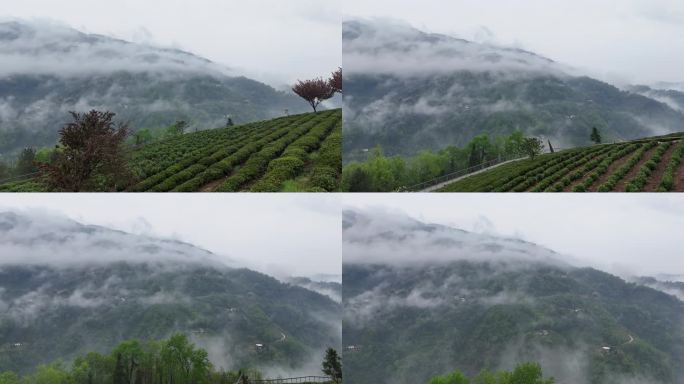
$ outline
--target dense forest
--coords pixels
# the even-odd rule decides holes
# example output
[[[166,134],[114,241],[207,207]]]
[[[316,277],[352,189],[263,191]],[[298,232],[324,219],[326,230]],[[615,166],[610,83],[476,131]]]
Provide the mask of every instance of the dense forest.
[[[517,366],[511,371],[503,371],[493,372],[485,370],[471,378],[466,377],[463,373],[458,370],[446,375],[437,376],[431,379],[428,384],[554,384],[554,378],[544,379],[542,370],[540,365],[536,363],[524,363]]]
[[[365,161],[352,161],[344,165],[342,179],[342,190],[350,192],[363,192],[400,191],[444,175],[480,166],[489,162],[495,162],[525,156],[529,154],[527,143],[534,139],[525,137],[521,131],[516,131],[508,135],[494,135],[482,134],[475,137],[463,147],[449,146],[440,150],[422,150],[416,156],[403,157],[398,155],[390,156],[385,155],[382,148],[378,146],[368,152]]]
[[[248,384],[262,379],[262,373],[255,369],[243,369],[235,371],[217,370],[209,360],[207,351],[192,344],[186,335],[178,333],[162,341],[144,341],[135,339],[122,342],[107,354],[92,352],[76,357],[70,366],[61,361],[38,366],[34,373],[21,376],[11,371],[0,371],[0,384],[237,384]],[[322,364],[322,373],[331,374],[331,382],[335,374],[341,375],[338,358],[334,350],[329,349]],[[338,368],[330,370],[330,365]]]
[[[567,265],[559,254],[534,244],[498,238],[396,217],[369,221],[361,212],[345,213],[344,240],[346,260],[343,267],[343,291],[344,305],[343,338],[350,351],[344,356],[350,382],[407,383],[426,382],[437,372],[446,372],[457,366],[466,375],[537,360],[546,373],[560,382],[583,384],[625,383],[628,378],[638,378],[639,382],[675,384],[683,376],[684,336],[681,325],[684,320],[684,303],[675,296],[595,269]],[[382,254],[388,249],[394,250],[394,258],[384,262],[368,260],[368,255]],[[439,260],[431,260],[432,255],[444,256]]]

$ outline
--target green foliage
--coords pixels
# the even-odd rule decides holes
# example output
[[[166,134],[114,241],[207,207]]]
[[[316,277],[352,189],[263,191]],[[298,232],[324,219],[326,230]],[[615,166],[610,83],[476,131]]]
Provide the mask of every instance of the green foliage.
[[[523,143],[523,149],[527,156],[532,160],[543,152],[543,147],[544,149],[543,143],[540,139],[536,138],[526,138]]]
[[[184,134],[185,126],[182,121],[172,125],[174,135],[133,149],[128,164],[135,176],[134,181],[116,188],[134,192],[152,191],[159,192],[168,191],[185,192],[198,191],[213,185],[213,189],[226,190],[280,191],[285,181],[298,179],[297,184],[300,189],[323,188],[330,191],[339,189],[341,168],[341,109],[296,115],[242,125]],[[299,159],[303,164],[277,166],[279,157]],[[331,179],[325,168],[338,170],[338,174]],[[0,186],[0,190],[10,190],[13,186]],[[311,180],[314,174],[327,176],[317,176],[312,185]],[[274,166],[269,168],[270,161],[275,161]],[[35,180],[35,185],[41,184],[41,180]],[[137,132],[146,135],[145,129]]]
[[[651,119],[656,119],[669,129],[679,129],[684,123],[684,118],[680,113],[633,92],[624,91],[604,82],[585,77],[543,75],[518,78],[499,76],[493,71],[455,71],[451,73],[417,78],[386,75],[355,74],[345,80],[346,93],[354,98],[344,99],[352,113],[345,120],[344,162],[365,160],[364,149],[380,145],[388,156],[412,156],[423,150],[439,151],[449,144],[463,147],[477,135],[506,135],[521,127],[525,136],[547,137],[554,138],[566,148],[587,145],[593,127],[600,131],[602,142],[612,141],[618,138],[633,139],[653,134],[649,124],[640,117],[647,116]],[[428,100],[429,106],[441,113],[427,114],[406,106],[412,106],[419,100]],[[383,115],[365,108],[376,100],[383,100]],[[498,110],[492,110],[492,106],[507,106]]]
[[[433,378],[429,381],[429,384],[469,384],[470,382],[467,377],[465,377],[460,371],[456,371],[449,374],[441,376],[437,376]]]
[[[324,374],[332,379],[334,383],[342,383],[342,365],[341,360],[336,350],[332,348],[327,348],[324,359],[322,365],[322,371]]]
[[[319,154],[323,152],[325,143],[332,135],[332,129],[341,123],[341,110],[332,110],[323,112],[290,116],[268,121],[183,135],[177,138],[146,146],[133,155],[133,167],[143,180],[131,187],[130,191],[196,191],[211,183],[225,179],[216,189],[220,191],[229,191],[247,188],[257,191],[279,191],[284,181],[297,177],[312,161],[310,157],[318,150]],[[340,144],[325,149],[341,162]],[[303,163],[293,162],[293,157]],[[279,161],[281,157],[290,160]],[[268,165],[274,160],[273,166]]]
[[[6,372],[1,372],[0,375],[0,384],[20,384],[20,380],[18,376],[14,372],[8,371]]]
[[[518,365],[510,372],[506,371],[502,371],[494,373],[484,370],[470,381],[462,372],[458,371],[442,376],[437,376],[431,379],[428,384],[521,384],[554,384],[554,378],[544,379],[541,367],[538,363],[523,363]]]
[[[154,138],[152,133],[150,129],[149,129],[143,128],[145,129],[140,129],[135,132],[133,136],[135,145],[142,145],[150,143],[153,139]]]
[[[352,192],[377,192],[403,190],[411,186],[434,179],[438,177],[472,167],[481,166],[482,163],[506,158],[521,156],[526,151],[524,147],[526,140],[520,131],[514,131],[511,135],[490,137],[485,135],[477,136],[463,148],[449,146],[437,152],[425,150],[412,157],[405,158],[398,156],[385,156],[382,148],[377,147],[369,151],[368,158],[362,162],[353,161],[345,165],[342,174],[342,190]]]
[[[174,264],[163,270],[150,265],[117,263],[90,268],[0,267],[0,286],[3,290],[3,302],[16,302],[28,291],[40,291],[46,281],[60,287],[59,297],[78,295],[89,286],[88,300],[96,300],[102,304],[95,307],[64,306],[44,307],[29,321],[23,321],[7,311],[0,312],[0,370],[9,369],[19,373],[31,372],[38,364],[46,364],[58,358],[73,362],[81,354],[87,362],[98,360],[84,355],[95,346],[100,350],[115,350],[122,355],[123,361],[139,361],[140,352],[148,354],[157,346],[141,341],[121,343],[122,338],[158,339],[176,332],[191,334],[198,340],[226,340],[225,353],[232,355],[235,366],[267,366],[300,367],[309,359],[311,351],[340,343],[339,338],[330,331],[328,322],[310,316],[315,312],[328,319],[339,314],[340,306],[329,298],[250,270],[217,268],[191,264],[181,267]],[[268,344],[268,350],[260,354],[249,349],[256,343]],[[22,342],[22,347],[7,353],[8,342]],[[97,363],[114,367],[116,355],[110,360]],[[287,340],[273,343],[281,337],[281,331],[287,334]],[[105,281],[117,281],[115,285],[104,288]],[[229,343],[224,335],[230,335]]]
[[[293,113],[306,112],[306,106],[294,95],[276,90],[267,85],[241,76],[233,77],[182,71],[169,76],[160,77],[150,73],[117,71],[116,73],[101,74],[95,77],[85,74],[76,78],[24,75],[11,78],[5,77],[0,80],[0,98],[15,97],[14,106],[17,110],[28,110],[29,106],[44,99],[46,95],[56,95],[55,102],[44,106],[39,116],[34,115],[29,118],[0,122],[0,153],[15,153],[27,146],[39,147],[44,146],[53,147],[58,138],[54,128],[63,123],[65,107],[70,104],[69,100],[83,96],[92,105],[105,105],[116,106],[117,117],[130,123],[131,127],[149,129],[153,134],[153,141],[161,137],[164,130],[178,120],[192,121],[194,125],[202,127],[223,127],[226,121],[224,116],[229,112],[236,125],[247,122],[274,118],[286,108]]]
[[[444,187],[440,191],[460,192],[509,191],[521,192],[526,191],[544,191],[548,192],[569,191],[579,192],[592,191],[609,192],[624,184],[625,191],[667,191],[674,188],[674,176],[680,166],[684,151],[684,141],[681,133],[664,136],[642,139],[629,142],[579,148],[541,155],[537,158],[502,165],[491,170],[465,178]],[[661,180],[654,180],[658,166],[664,166],[665,170]],[[675,145],[667,165],[662,165],[664,154]]]
[[[388,297],[400,300],[415,292],[422,292],[422,297],[437,305],[419,307],[410,304],[376,308],[371,317],[358,316],[360,312],[352,312],[344,322],[346,344],[363,346],[360,350],[345,354],[345,375],[353,382],[379,382],[384,377],[400,377],[407,382],[427,382],[436,373],[459,367],[470,378],[478,372],[507,364],[544,360],[558,382],[612,383],[610,377],[641,377],[643,382],[677,384],[682,371],[677,363],[684,358],[684,351],[679,347],[684,340],[684,333],[679,326],[684,319],[684,305],[675,297],[596,270],[559,267],[553,265],[519,262],[513,270],[491,262],[460,261],[409,268],[378,265],[350,264],[343,266],[345,303],[365,299],[371,291],[377,303]],[[571,361],[584,361],[586,380],[578,380],[570,365],[562,365],[568,355]],[[522,368],[515,377],[525,378],[533,368]],[[470,381],[476,383],[496,383],[493,372],[487,381]],[[614,346],[610,353],[601,352],[601,346]],[[431,290],[423,290],[425,280],[430,282]]]
[[[38,169],[36,163],[36,152],[35,148],[24,148],[20,153],[17,158],[15,169],[15,175],[24,175],[36,172]]]
[[[669,162],[667,165],[658,188],[659,191],[671,191],[674,186],[674,176],[677,169],[680,165],[684,156],[684,139],[677,144],[677,145],[673,152]]]

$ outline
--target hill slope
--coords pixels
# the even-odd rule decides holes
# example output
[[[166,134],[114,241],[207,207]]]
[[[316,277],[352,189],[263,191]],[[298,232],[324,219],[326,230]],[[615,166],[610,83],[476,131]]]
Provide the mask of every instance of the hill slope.
[[[367,215],[348,211],[345,215],[343,286],[344,310],[343,333],[346,383],[421,383],[433,376],[458,369],[472,375],[482,369],[509,369],[523,361],[539,361],[548,376],[554,376],[559,383],[679,383],[683,376],[684,304],[675,297],[641,285],[626,282],[619,278],[597,270],[572,266],[560,260],[560,255],[531,243],[480,235],[446,227],[427,224],[397,216]]]
[[[0,369],[27,373],[38,365],[60,358],[68,361],[76,355],[91,351],[107,352],[121,341],[132,338],[162,339],[176,332],[185,333],[199,346],[207,350],[215,366],[227,369],[251,366],[292,371],[307,366],[313,358],[317,366],[325,346],[338,346],[341,342],[339,331],[340,305],[327,297],[300,287],[282,283],[271,277],[251,270],[229,267],[217,261],[211,253],[188,244],[133,235],[101,227],[87,226],[66,220],[1,213],[0,218],[0,235],[4,257],[0,261]],[[256,343],[264,345],[263,349],[256,349]]]
[[[10,154],[25,146],[51,146],[56,142],[58,129],[69,119],[68,110],[83,112],[91,109],[108,110],[116,113],[124,121],[129,121],[134,129],[166,127],[178,120],[185,120],[200,128],[223,125],[229,113],[237,124],[280,116],[285,108],[294,113],[306,111],[306,105],[293,95],[278,91],[267,85],[244,77],[211,61],[180,50],[158,48],[124,41],[100,35],[85,34],[67,27],[34,22],[7,22],[0,25],[0,155]]]
[[[642,191],[646,192],[661,191],[684,191],[684,134],[674,134],[666,136],[654,137],[627,142],[572,149],[540,156],[533,160],[526,159],[502,165],[490,170],[468,177],[447,185],[439,190],[443,192],[470,191],[488,192],[559,191],[574,192]]]
[[[341,169],[342,116],[340,108],[316,113],[309,113],[225,128],[190,133],[144,146],[133,151],[130,162],[131,167],[138,180],[126,190],[138,192],[174,192],[209,191],[223,192],[244,191],[266,192],[291,191],[334,191],[339,189]],[[0,191],[38,191],[46,189],[38,179],[0,185]]]
[[[639,93],[621,90],[609,84],[584,76],[578,76],[561,64],[527,51],[476,43],[443,35],[425,33],[408,26],[382,22],[348,21],[343,24],[343,46],[345,66],[345,130],[344,161],[365,159],[363,150],[381,145],[387,155],[412,155],[423,149],[437,150],[449,145],[462,146],[478,134],[509,134],[518,128],[526,134],[550,138],[556,147],[566,148],[588,144],[591,128],[596,125],[608,140],[629,139],[679,131],[684,123],[684,114],[665,103]]]

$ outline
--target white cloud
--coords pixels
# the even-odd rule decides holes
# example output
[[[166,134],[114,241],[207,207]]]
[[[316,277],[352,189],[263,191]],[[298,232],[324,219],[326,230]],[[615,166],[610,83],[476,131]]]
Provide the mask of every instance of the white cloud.
[[[363,17],[368,18],[380,17],[404,20],[421,30],[452,35],[476,41],[483,41],[526,49],[590,73],[595,77],[630,82],[683,81],[681,68],[684,63],[684,40],[676,38],[684,34],[684,3],[677,0],[627,0],[618,2],[605,0],[580,0],[576,1],[554,0],[545,1],[529,0],[516,1],[492,0],[484,3],[480,0],[422,0],[419,11],[412,0],[379,0],[375,1],[349,0],[344,3],[345,18]]]

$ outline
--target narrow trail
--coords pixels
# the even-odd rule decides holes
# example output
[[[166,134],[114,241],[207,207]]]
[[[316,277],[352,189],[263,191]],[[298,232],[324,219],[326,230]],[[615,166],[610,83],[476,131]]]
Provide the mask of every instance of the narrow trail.
[[[210,182],[206,184],[200,188],[200,192],[212,192],[228,178],[230,176],[226,176],[219,179]]]
[[[632,335],[628,335],[629,339],[629,341],[628,341],[624,344],[623,345],[631,344],[634,340],[634,337]]]

